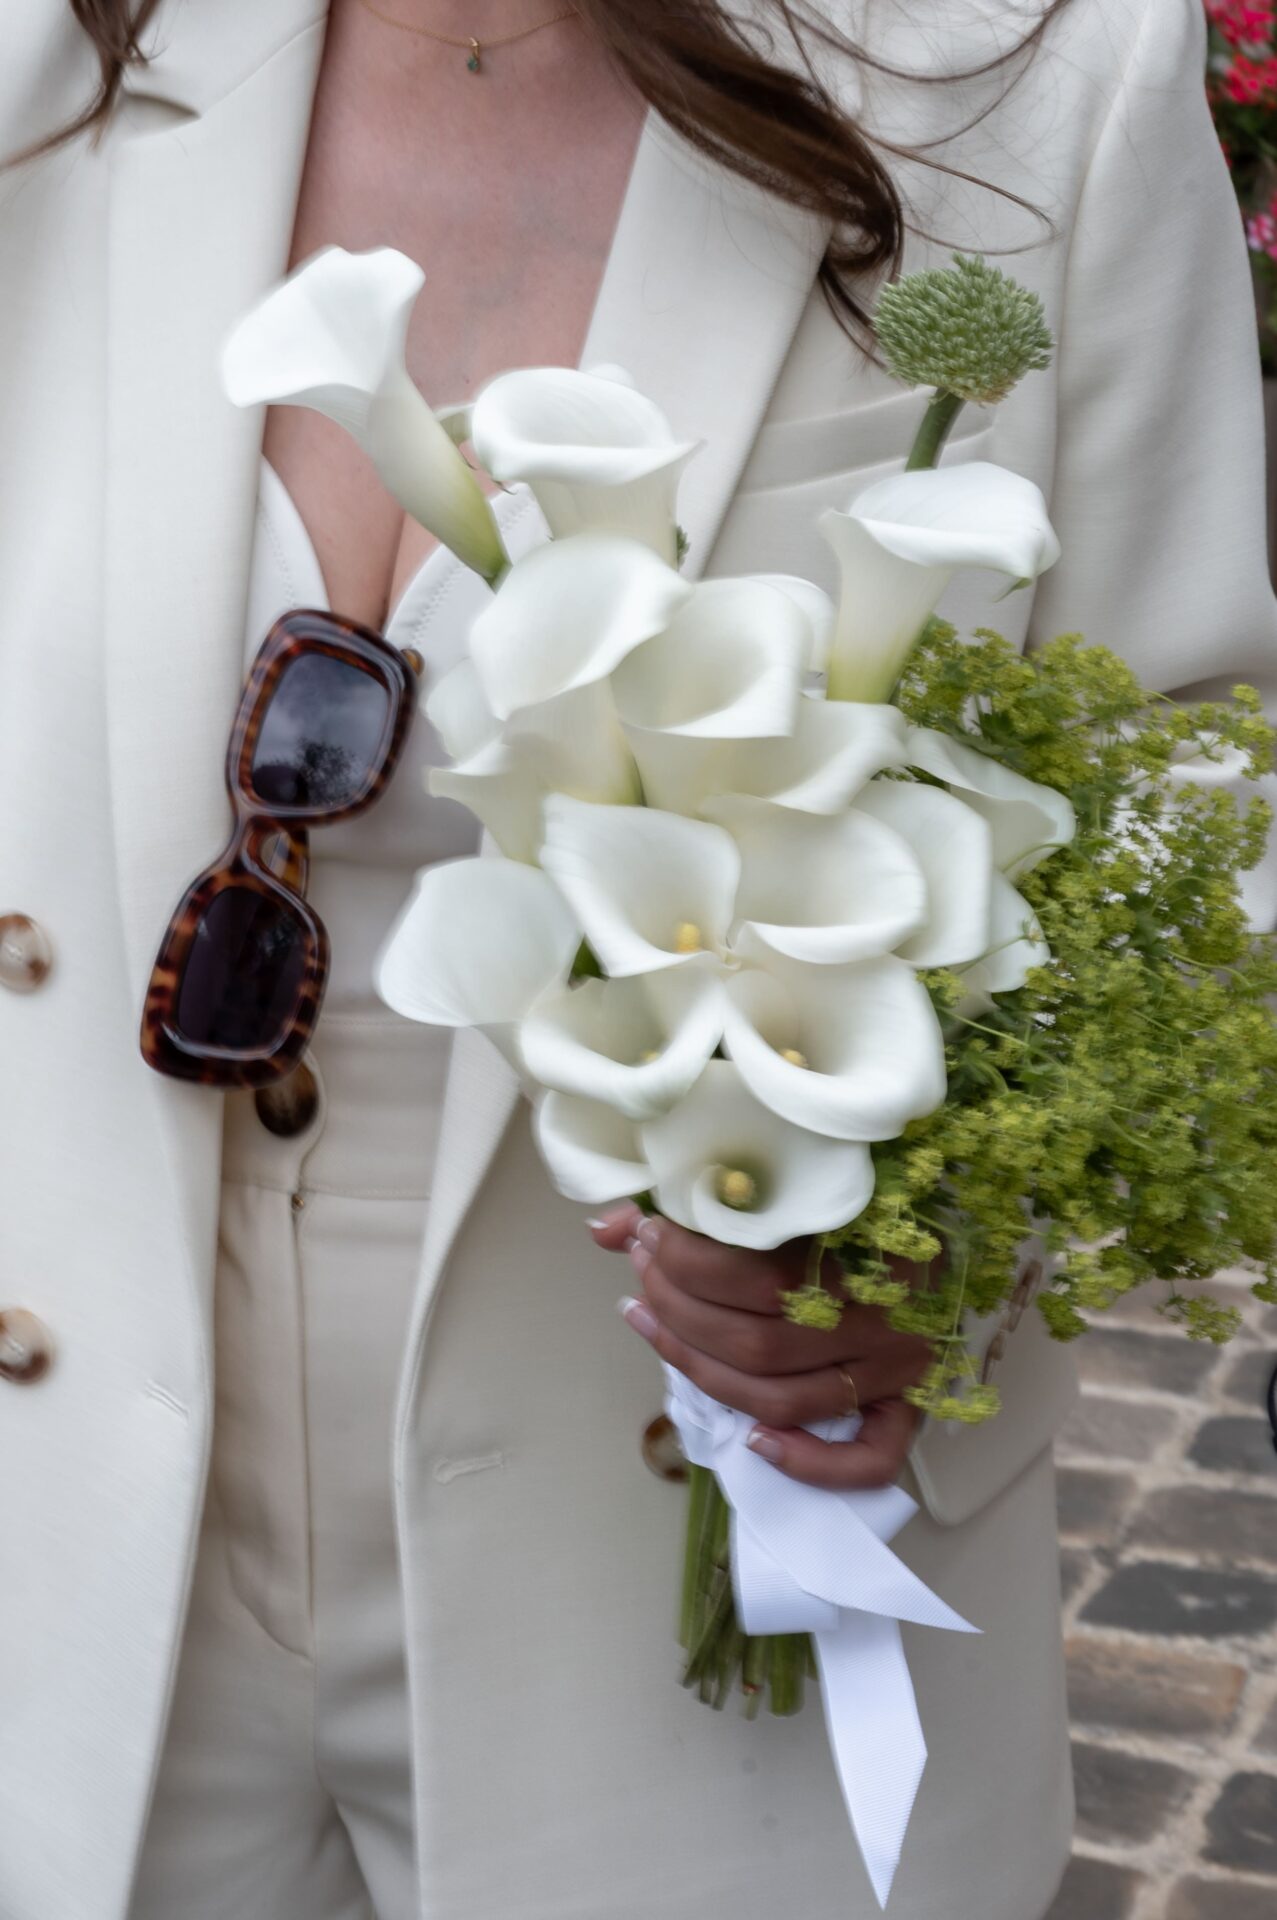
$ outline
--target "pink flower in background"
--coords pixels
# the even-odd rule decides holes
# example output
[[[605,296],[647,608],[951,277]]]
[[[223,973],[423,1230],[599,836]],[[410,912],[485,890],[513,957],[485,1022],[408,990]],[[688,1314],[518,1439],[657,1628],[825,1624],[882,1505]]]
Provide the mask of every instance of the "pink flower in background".
[[[1221,79],[1220,90],[1226,98],[1239,105],[1248,106],[1277,104],[1277,55],[1270,55],[1258,61],[1243,53],[1238,53]]]
[[[1227,42],[1234,47],[1264,46],[1269,43],[1277,20],[1277,11],[1273,6],[1253,0],[1206,0],[1207,17]]]
[[[1277,214],[1271,206],[1268,210],[1253,215],[1246,223],[1247,240],[1252,251],[1264,255],[1277,263]]]

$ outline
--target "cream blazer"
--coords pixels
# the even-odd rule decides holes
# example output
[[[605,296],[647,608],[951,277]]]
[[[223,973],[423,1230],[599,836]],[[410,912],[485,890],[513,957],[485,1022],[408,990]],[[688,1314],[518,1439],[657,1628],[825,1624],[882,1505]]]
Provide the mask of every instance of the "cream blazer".
[[[162,1737],[199,1525],[211,1420],[210,1315],[219,1190],[220,1099],[145,1069],[136,1030],[154,949],[181,887],[221,846],[227,817],[221,760],[237,693],[261,421],[224,403],[216,363],[227,328],[284,270],[324,29],[325,0],[167,0],[109,133],[0,178],[0,911],[30,914],[53,941],[55,969],[38,993],[0,993],[0,1306],[29,1309],[51,1330],[57,1360],[38,1385],[0,1379],[0,1913],[4,1920],[123,1920]],[[455,1047],[432,1212],[393,1429],[417,1745],[423,1915],[433,1920],[760,1920],[780,1908],[817,1920],[874,1911],[834,1791],[818,1713],[761,1728],[705,1712],[679,1691],[671,1618],[683,1501],[642,1468],[638,1435],[661,1401],[655,1363],[612,1313],[623,1282],[536,1164],[507,1070],[477,1041]],[[1073,0],[1025,78],[933,89],[837,73],[850,108],[898,143],[953,135],[936,156],[1043,209],[902,162],[916,229],[967,248],[1018,248],[1011,268],[1042,292],[1060,353],[993,416],[965,415],[948,457],[1001,460],[1047,492],[1066,557],[1038,587],[991,609],[988,580],[945,608],[1029,642],[1072,628],[1117,647],[1154,688],[1211,690],[1245,677],[1277,699],[1277,619],[1267,581],[1255,326],[1236,212],[1202,101],[1200,0]],[[622,364],[704,450],[689,469],[683,503],[693,570],[828,572],[814,517],[902,459],[921,408],[845,342],[813,285],[825,232],[699,164],[653,119],[642,141],[584,358]],[[1006,1411],[984,1430],[924,1430],[910,1472],[925,1509],[899,1544],[985,1637],[910,1639],[932,1759],[892,1906],[902,1920],[1029,1920],[1044,1909],[1067,1848],[1068,1805],[1047,1446],[1073,1391],[1071,1361],[1026,1314],[1000,1370]],[[91,92],[95,66],[64,0],[3,0],[0,146],[8,152],[69,116]],[[936,70],[977,62],[1028,16],[995,0],[865,1],[864,33],[879,52]],[[1271,866],[1255,879],[1253,911],[1272,922],[1277,879]],[[948,253],[915,235],[910,266]]]

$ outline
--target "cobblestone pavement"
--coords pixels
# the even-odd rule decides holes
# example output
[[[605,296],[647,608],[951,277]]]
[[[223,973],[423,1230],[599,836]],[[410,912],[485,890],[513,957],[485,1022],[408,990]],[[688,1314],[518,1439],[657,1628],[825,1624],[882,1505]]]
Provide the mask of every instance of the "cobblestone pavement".
[[[1243,1308],[1246,1327],[1222,1350],[1193,1342],[1138,1300],[1122,1304],[1080,1343],[1083,1399],[1058,1442],[1060,1525],[1078,1818],[1074,1861],[1048,1920],[1277,1920],[1277,1460],[1263,1408],[1263,1388],[1277,1357],[1277,1310],[1255,1302],[1242,1279],[1223,1279],[1212,1290]]]

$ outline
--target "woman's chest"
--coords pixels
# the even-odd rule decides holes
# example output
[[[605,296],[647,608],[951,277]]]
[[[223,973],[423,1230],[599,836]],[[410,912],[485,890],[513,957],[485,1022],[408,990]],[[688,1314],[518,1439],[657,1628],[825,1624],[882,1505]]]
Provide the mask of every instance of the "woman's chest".
[[[315,97],[291,250],[293,265],[334,243],[354,252],[392,245],[422,265],[428,277],[411,319],[406,346],[409,371],[434,406],[463,401],[493,375],[517,364],[577,364],[611,248],[640,131],[643,110],[613,74],[597,72],[589,55],[581,65],[540,66],[538,86],[519,86],[513,47],[503,70],[474,79],[459,60],[423,59],[409,46],[404,71],[390,73],[335,24]],[[380,627],[433,544],[432,537],[403,517],[348,438],[315,414],[292,409],[270,415],[265,445],[313,540],[332,602],[342,612]]]

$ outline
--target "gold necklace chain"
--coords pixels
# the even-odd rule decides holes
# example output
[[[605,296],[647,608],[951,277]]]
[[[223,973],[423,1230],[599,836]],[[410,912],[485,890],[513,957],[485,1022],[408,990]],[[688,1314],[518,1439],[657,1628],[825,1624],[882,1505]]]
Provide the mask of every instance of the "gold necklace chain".
[[[383,12],[369,0],[359,0],[365,10],[384,23],[398,29],[468,53],[467,68],[471,73],[481,73],[484,50],[510,45],[577,16],[577,9],[571,5],[549,18],[513,32],[482,41],[472,36],[457,38],[420,25],[399,20]]]

